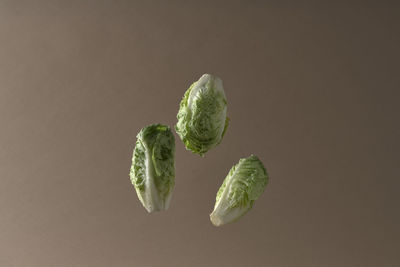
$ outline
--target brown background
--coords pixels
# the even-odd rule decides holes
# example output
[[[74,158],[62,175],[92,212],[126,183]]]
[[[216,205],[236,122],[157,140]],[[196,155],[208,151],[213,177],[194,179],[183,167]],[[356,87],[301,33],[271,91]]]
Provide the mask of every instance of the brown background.
[[[0,1],[0,266],[364,266],[399,266],[399,113],[399,6],[390,2],[372,5],[354,1],[343,4],[292,3],[231,1],[210,3],[189,1],[66,1]],[[176,185],[170,211],[149,215],[140,204],[128,176],[136,133],[145,125],[158,122],[174,125],[180,99],[188,86],[206,72],[222,77],[229,104],[228,110],[231,124],[222,143],[203,158],[187,152],[178,138],[176,144]],[[252,211],[236,223],[219,228],[213,227],[209,220],[217,189],[232,165],[251,153],[257,154],[267,166],[271,181],[265,193],[256,203]]]

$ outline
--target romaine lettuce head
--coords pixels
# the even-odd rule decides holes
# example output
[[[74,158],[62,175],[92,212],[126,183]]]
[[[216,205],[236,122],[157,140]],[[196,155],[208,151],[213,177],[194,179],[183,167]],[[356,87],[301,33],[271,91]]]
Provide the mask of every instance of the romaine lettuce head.
[[[138,196],[145,209],[149,212],[164,210],[168,209],[174,185],[175,175],[174,157],[175,151],[175,141],[174,136],[169,127],[161,124],[153,124],[142,129],[137,136],[136,146],[133,153],[132,164],[130,171],[130,179],[136,190]]]
[[[175,127],[176,132],[184,143],[187,149],[202,156],[209,150],[220,143],[224,135],[228,125],[229,120],[226,115],[227,111],[227,102],[224,91],[222,82],[219,78],[209,74],[204,74],[199,80],[193,83],[185,93],[183,98],[180,104],[180,108],[177,117],[178,121]]]
[[[269,179],[266,170],[258,157],[251,155],[249,158],[240,159],[239,163],[232,167],[217,193],[215,206],[213,211],[210,215],[211,222],[216,226],[218,226],[235,221],[251,209],[255,200],[261,196],[264,191]]]

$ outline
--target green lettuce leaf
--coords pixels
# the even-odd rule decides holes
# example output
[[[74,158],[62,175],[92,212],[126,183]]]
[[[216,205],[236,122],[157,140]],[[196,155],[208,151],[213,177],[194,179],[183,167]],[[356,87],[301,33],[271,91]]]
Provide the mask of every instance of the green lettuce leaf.
[[[209,150],[217,145],[221,142],[229,123],[229,120],[226,115],[227,111],[227,102],[224,91],[222,82],[219,78],[209,74],[204,74],[199,80],[193,83],[185,93],[183,98],[180,104],[180,108],[177,117],[178,121],[175,127],[177,133],[185,145],[187,149],[202,156]]]
[[[148,212],[167,210],[171,199],[175,178],[175,166],[174,160],[175,154],[175,141],[174,136],[169,127],[161,124],[153,124],[142,129],[137,136],[136,145],[133,154],[132,163],[130,171],[130,179],[136,190],[139,199]]]
[[[249,158],[240,159],[239,163],[232,167],[217,193],[215,206],[213,211],[210,215],[211,222],[216,226],[223,225],[237,220],[251,209],[254,203],[254,201],[262,195],[269,180],[266,170],[261,161],[256,156],[252,155]]]

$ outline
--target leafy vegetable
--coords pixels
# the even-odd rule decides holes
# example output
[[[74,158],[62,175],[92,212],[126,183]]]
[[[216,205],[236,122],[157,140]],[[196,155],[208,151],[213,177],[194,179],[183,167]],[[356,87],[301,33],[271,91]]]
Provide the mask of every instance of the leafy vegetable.
[[[187,149],[202,156],[209,150],[220,143],[224,135],[228,125],[229,120],[226,116],[227,108],[227,102],[224,91],[222,82],[219,78],[209,74],[204,74],[199,80],[193,83],[185,93],[183,98],[180,104],[180,108],[177,117],[178,121],[175,127],[177,133],[184,143]]]
[[[135,188],[140,201],[149,213],[154,211],[167,210],[169,206],[170,201],[174,185],[175,175],[174,159],[175,147],[175,141],[174,136],[169,127],[161,124],[153,124],[142,129],[137,136],[136,146],[134,150],[130,172],[130,179]]]
[[[268,175],[261,161],[256,156],[252,155],[249,158],[240,159],[239,163],[232,167],[219,190],[218,189],[214,210],[210,215],[211,222],[216,226],[218,226],[235,221],[252,208],[254,201],[262,195],[269,180]]]

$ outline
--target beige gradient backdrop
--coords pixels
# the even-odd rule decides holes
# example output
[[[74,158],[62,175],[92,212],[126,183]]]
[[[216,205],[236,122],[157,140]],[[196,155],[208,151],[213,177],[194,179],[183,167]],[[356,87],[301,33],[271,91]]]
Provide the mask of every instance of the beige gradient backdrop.
[[[188,1],[71,1],[0,1],[0,266],[269,266],[273,267],[296,266],[399,266],[399,135],[399,5],[389,2],[372,5],[356,1],[343,4],[326,4],[272,1],[231,1],[211,3]],[[222,143],[203,158],[187,152],[178,137],[176,141],[176,184],[170,211],[148,215],[140,204],[128,176],[136,133],[145,125],[157,122],[174,125],[180,100],[188,86],[207,71],[223,78],[229,104],[228,111],[231,123]],[[265,193],[256,203],[252,211],[236,223],[218,229],[208,222],[216,192],[231,166],[250,153],[257,154],[267,166],[271,181]]]

